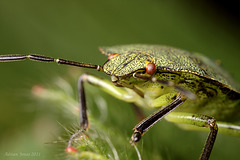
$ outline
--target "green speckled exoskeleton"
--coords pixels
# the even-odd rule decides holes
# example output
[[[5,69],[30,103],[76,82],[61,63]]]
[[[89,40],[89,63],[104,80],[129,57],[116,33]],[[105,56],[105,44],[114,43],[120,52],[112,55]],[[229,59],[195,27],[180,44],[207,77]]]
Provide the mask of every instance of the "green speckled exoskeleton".
[[[81,75],[78,82],[78,86],[80,107],[80,132],[87,130],[89,125],[88,123],[87,110],[84,87],[84,83],[88,83],[100,88],[113,96],[124,101],[134,103],[138,106],[145,107],[161,107],[158,111],[149,116],[134,127],[134,132],[131,138],[131,143],[138,142],[143,134],[157,122],[164,117],[170,122],[179,123],[190,129],[194,129],[209,128],[210,130],[206,143],[201,155],[200,159],[204,160],[209,159],[218,131],[223,133],[236,135],[240,136],[240,128],[239,124],[240,110],[240,93],[238,87],[224,70],[221,69],[217,64],[205,57],[199,54],[193,54],[189,52],[171,47],[156,45],[121,45],[123,46],[101,47],[100,50],[104,55],[108,56],[107,60],[102,66],[76,62],[62,59],[56,59],[49,57],[37,55],[4,55],[0,56],[0,62],[17,61],[27,59],[38,61],[51,62],[68,65],[87,68],[92,68],[111,76],[111,81],[88,74]],[[77,133],[70,138],[68,149],[70,151],[75,151],[71,146],[71,141],[79,134]]]

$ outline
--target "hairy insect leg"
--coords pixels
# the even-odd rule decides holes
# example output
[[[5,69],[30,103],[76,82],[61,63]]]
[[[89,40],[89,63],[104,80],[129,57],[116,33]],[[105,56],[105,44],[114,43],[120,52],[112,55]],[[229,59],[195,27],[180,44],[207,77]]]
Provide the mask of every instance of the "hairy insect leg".
[[[78,136],[81,133],[87,130],[89,126],[89,123],[87,113],[87,109],[85,93],[84,84],[85,82],[97,87],[115,97],[118,99],[128,102],[134,102],[140,97],[136,94],[131,94],[126,90],[123,88],[117,87],[114,85],[109,81],[102,78],[100,78],[96,76],[88,74],[84,73],[86,74],[81,75],[78,81],[79,102],[80,112],[80,130],[71,136],[69,141],[68,143],[70,147],[74,138]]]
[[[173,112],[165,117],[167,120],[171,122],[184,124],[191,125],[199,127],[210,128],[210,132],[209,134],[200,158],[202,160],[208,160],[210,156],[218,131],[218,126],[214,118],[210,117],[205,115],[188,113],[178,112]]]
[[[89,125],[88,122],[87,110],[86,101],[85,92],[84,88],[83,83],[84,82],[86,81],[86,77],[84,73],[82,76],[81,75],[78,81],[78,87],[79,99],[80,115],[80,126],[81,130],[87,130]]]
[[[170,104],[151,115],[145,119],[143,120],[138,124],[134,127],[134,132],[131,138],[131,143],[133,143],[138,142],[141,138],[142,135],[157,122],[169,113],[175,109],[180,105],[186,100],[186,97],[180,94],[179,94],[175,100],[170,103]]]

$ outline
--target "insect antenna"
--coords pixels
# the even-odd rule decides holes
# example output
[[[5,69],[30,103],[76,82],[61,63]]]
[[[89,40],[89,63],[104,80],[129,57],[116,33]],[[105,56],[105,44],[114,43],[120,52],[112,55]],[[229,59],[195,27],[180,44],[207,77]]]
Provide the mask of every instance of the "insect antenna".
[[[196,95],[190,91],[183,88],[175,84],[173,83],[175,82],[164,80],[162,80],[152,76],[147,76],[140,73],[134,73],[133,76],[134,78],[138,78],[152,81],[153,82],[157,82],[165,85],[171,87],[175,88],[177,90],[187,97],[192,100],[196,99]]]
[[[21,61],[27,59],[33,60],[34,61],[51,62],[55,62],[59,64],[62,64],[74,66],[78,67],[89,68],[95,69],[99,71],[102,71],[102,66],[98,65],[94,65],[85,63],[83,63],[72,61],[61,59],[57,59],[50,57],[39,55],[33,54],[27,55],[23,55],[17,54],[19,55],[1,55],[0,58],[0,62],[6,62],[17,61]]]

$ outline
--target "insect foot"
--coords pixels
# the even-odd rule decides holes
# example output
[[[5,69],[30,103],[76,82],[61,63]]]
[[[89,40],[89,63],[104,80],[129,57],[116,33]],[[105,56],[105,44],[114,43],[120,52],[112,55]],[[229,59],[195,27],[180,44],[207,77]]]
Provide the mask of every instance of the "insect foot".
[[[132,143],[138,142],[141,138],[141,133],[139,131],[135,131],[132,136],[130,142],[130,143],[134,144]]]
[[[85,134],[84,133],[85,130],[81,129],[79,130],[71,136],[68,142],[68,147],[67,148],[72,146],[73,141],[74,141],[79,135],[81,139],[82,138],[84,134],[85,137],[89,137]],[[82,134],[83,134],[83,135],[82,136]]]

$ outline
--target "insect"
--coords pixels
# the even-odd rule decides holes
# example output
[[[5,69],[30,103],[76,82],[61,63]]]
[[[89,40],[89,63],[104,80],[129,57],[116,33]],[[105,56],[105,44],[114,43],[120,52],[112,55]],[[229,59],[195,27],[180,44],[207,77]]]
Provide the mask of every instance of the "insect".
[[[80,132],[87,130],[89,126],[84,86],[83,83],[88,83],[100,88],[111,95],[123,101],[130,102],[142,107],[161,107],[158,111],[144,119],[134,127],[134,132],[131,138],[131,143],[136,143],[141,139],[142,135],[146,133],[155,123],[164,118],[170,122],[183,124],[193,129],[200,128],[210,128],[208,137],[201,155],[200,159],[205,160],[209,159],[218,131],[224,133],[236,135],[240,136],[240,126],[236,124],[240,119],[240,94],[238,86],[233,81],[225,71],[221,69],[218,65],[206,57],[199,54],[193,54],[187,51],[167,46],[155,45],[144,45],[137,44],[133,45],[124,45],[109,47],[100,47],[101,53],[107,56],[107,61],[102,65],[95,65],[60,59],[56,59],[49,57],[38,55],[0,55],[0,62],[17,61],[28,59],[37,61],[52,62],[73,66],[94,69],[100,72],[104,72],[111,77],[111,81],[106,80],[96,76],[88,74],[81,75],[78,81],[78,87],[80,107]],[[69,140],[69,150],[75,150],[70,148],[72,139],[79,133],[75,133]]]

